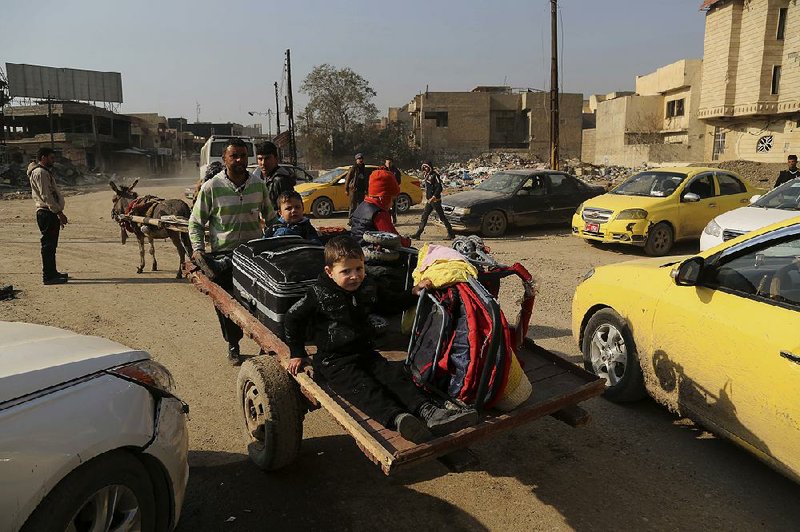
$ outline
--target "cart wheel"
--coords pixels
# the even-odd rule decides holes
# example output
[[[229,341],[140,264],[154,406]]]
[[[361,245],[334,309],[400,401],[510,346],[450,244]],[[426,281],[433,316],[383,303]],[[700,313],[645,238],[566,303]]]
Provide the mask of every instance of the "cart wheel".
[[[263,355],[245,361],[242,365],[237,378],[237,395],[243,410],[245,434],[248,442],[248,453],[251,460],[262,470],[273,471],[289,465],[297,457],[302,439],[303,410],[297,384],[283,367],[269,355]]]

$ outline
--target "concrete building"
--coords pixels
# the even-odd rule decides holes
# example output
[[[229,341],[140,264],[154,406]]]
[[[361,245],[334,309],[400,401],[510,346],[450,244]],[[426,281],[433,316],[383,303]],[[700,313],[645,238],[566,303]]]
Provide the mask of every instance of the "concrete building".
[[[52,118],[52,145],[59,155],[81,169],[97,168],[103,171],[114,167],[125,157],[117,152],[129,146],[131,142],[131,118],[103,108],[79,102],[67,101],[56,101],[51,104]],[[47,104],[43,102],[31,105],[9,105],[4,108],[5,119],[1,135],[6,138],[9,152],[20,152],[26,160],[33,158],[40,147],[49,147],[51,143],[50,115]]]
[[[706,125],[705,159],[710,160],[726,160],[741,159],[765,162],[784,162],[788,154],[800,154],[800,7],[795,0],[707,0],[702,6],[706,10],[704,48],[705,59],[700,102],[699,117]]]
[[[508,87],[478,87],[470,92],[428,92],[417,95],[406,107],[411,123],[411,140],[424,154],[473,155],[492,150],[519,150],[546,161],[549,157],[549,94],[544,92],[514,92]],[[560,153],[562,158],[579,157],[581,149],[581,132],[583,101],[583,95],[563,93],[560,97]]]
[[[680,163],[698,161],[703,159],[705,125],[697,119],[703,62],[699,59],[684,59],[658,69],[652,73],[636,77],[636,93],[622,92],[591,96],[589,100],[589,109],[596,109],[596,128],[583,130],[584,146],[582,161],[603,165],[640,166],[645,163]]]

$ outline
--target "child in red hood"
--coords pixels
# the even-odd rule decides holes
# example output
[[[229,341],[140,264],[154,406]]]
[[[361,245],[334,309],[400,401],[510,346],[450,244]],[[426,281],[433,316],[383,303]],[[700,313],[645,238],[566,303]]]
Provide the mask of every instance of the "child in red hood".
[[[391,220],[390,209],[394,199],[400,194],[400,189],[394,174],[385,167],[380,167],[369,175],[369,182],[367,194],[364,200],[353,212],[350,218],[351,234],[361,244],[364,232],[369,231],[381,231],[400,235]],[[401,242],[404,247],[408,247],[412,244],[408,237],[401,237]]]

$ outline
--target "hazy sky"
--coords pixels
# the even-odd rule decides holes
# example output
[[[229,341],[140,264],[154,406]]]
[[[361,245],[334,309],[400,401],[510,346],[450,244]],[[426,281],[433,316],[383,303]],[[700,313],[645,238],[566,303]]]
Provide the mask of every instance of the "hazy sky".
[[[314,65],[329,63],[338,67],[348,66],[366,78],[377,92],[376,102],[383,115],[388,107],[403,105],[428,86],[431,91],[467,91],[480,84],[541,88],[549,87],[550,0],[441,0],[364,1],[283,0],[161,1],[40,0],[34,4],[27,2],[4,2],[0,34],[0,67],[7,62],[121,72],[124,100],[121,112],[152,112],[195,120],[196,102],[200,102],[200,121],[258,122],[246,113],[274,106],[273,81],[281,82],[285,49],[291,48],[296,110],[301,109],[306,99],[298,91],[301,81]],[[704,13],[699,11],[700,0],[560,0],[562,91],[588,94],[633,89],[635,76],[682,58],[702,58]]]

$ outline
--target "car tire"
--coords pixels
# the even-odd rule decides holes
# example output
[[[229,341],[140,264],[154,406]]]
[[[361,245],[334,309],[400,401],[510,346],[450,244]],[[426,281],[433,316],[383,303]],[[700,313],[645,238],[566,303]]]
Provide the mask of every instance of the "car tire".
[[[334,210],[333,203],[329,198],[325,197],[320,197],[315,200],[312,204],[312,213],[315,218],[325,218],[330,217]]]
[[[408,194],[402,193],[396,198],[396,212],[400,214],[405,213],[409,211],[412,205],[412,200]]]
[[[54,487],[38,506],[20,530],[24,532],[36,532],[46,530],[86,530],[103,529],[109,523],[115,524],[120,529],[127,530],[126,523],[137,530],[156,530],[165,528],[156,526],[157,505],[151,480],[143,464],[127,451],[111,451],[92,459],[71,472]],[[113,512],[113,519],[104,520],[103,509]],[[168,504],[159,500],[159,504]]]
[[[249,457],[263,471],[272,471],[280,469],[293,462],[299,452],[302,439],[304,410],[302,406],[298,385],[284,368],[270,355],[263,355],[249,359],[242,364],[237,379],[237,396],[242,410]]]
[[[674,243],[674,234],[670,225],[665,222],[659,222],[649,229],[647,239],[644,248],[645,253],[649,256],[662,256],[667,254],[671,249]]]
[[[507,227],[507,220],[505,215],[502,211],[496,210],[492,210],[485,214],[482,219],[481,228],[481,234],[486,237],[499,237],[506,233]]]
[[[603,396],[614,402],[630,402],[639,400],[646,396],[643,375],[633,337],[625,320],[616,312],[608,307],[597,312],[589,319],[583,332],[582,349],[585,370],[606,379],[607,387]]]
[[[364,257],[366,261],[375,262],[395,262],[400,258],[400,254],[398,250],[377,249],[369,247],[362,247]]]
[[[384,248],[392,250],[401,247],[401,237],[397,234],[381,231],[366,231],[362,236],[365,243],[378,245]]]

